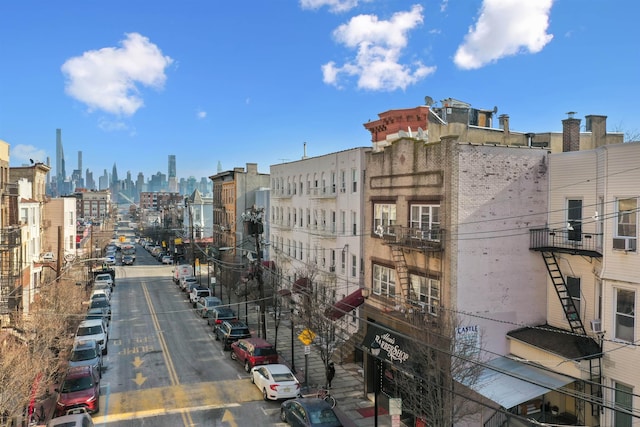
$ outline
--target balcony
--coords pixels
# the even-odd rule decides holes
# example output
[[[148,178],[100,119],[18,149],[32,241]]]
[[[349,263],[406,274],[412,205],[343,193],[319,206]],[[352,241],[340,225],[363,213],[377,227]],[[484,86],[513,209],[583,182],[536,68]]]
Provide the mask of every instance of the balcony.
[[[555,252],[566,253],[576,255],[583,255],[593,257],[602,257],[602,234],[590,233],[582,233],[574,230],[562,229],[555,230],[555,229],[544,228],[542,229],[530,229],[530,245],[529,249],[542,252]]]
[[[402,226],[394,225],[393,226],[379,227],[373,233],[372,237],[377,237],[383,239],[386,244],[401,246],[405,248],[426,252],[436,252],[444,250],[444,229],[434,229],[424,230]]]

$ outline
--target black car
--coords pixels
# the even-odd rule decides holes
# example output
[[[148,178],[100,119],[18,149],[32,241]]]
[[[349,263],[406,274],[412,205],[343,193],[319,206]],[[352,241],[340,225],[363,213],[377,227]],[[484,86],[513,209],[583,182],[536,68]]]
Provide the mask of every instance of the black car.
[[[215,339],[223,342],[223,350],[230,350],[232,343],[240,339],[252,337],[248,327],[244,322],[237,320],[227,320],[218,325],[214,330]]]
[[[329,427],[342,427],[342,423],[339,419],[329,403],[322,399],[316,398],[298,398],[285,401],[281,405],[280,420],[293,426],[310,427],[316,426]]]

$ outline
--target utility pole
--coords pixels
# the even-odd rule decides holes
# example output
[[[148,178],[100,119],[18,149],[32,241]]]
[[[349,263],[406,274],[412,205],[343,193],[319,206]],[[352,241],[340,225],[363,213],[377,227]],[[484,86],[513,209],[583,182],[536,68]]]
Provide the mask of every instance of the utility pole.
[[[264,289],[264,283],[262,273],[260,239],[263,232],[263,222],[264,208],[256,208],[254,205],[249,212],[242,215],[244,220],[248,227],[248,234],[254,236],[256,248],[255,275],[259,289],[259,297],[261,334],[264,339],[267,335],[266,330],[266,315]]]

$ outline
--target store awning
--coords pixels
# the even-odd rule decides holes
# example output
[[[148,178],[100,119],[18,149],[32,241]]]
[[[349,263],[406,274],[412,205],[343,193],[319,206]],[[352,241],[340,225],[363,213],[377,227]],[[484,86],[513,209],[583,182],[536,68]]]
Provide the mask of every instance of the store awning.
[[[498,357],[486,363],[479,376],[472,384],[465,384],[465,379],[461,379],[461,383],[483,396],[491,400],[507,410],[520,404],[539,397],[549,392],[560,388],[575,381],[575,379],[505,357]]]
[[[325,314],[328,318],[335,321],[339,319],[346,314],[352,311],[364,303],[364,298],[361,289],[357,289],[357,290],[347,296],[341,300],[337,301],[333,306],[328,309]]]
[[[300,278],[295,281],[292,288],[292,292],[297,293],[310,293],[311,287],[311,282],[308,278],[304,277]]]

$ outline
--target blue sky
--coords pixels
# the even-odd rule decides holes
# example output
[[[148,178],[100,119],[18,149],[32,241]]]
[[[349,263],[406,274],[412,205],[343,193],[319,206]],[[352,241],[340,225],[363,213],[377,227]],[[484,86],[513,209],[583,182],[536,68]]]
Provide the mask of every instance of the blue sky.
[[[392,0],[255,0],[228,2],[206,0],[172,1],[70,1],[0,0],[0,138],[11,145],[11,167],[50,158],[55,175],[55,130],[61,128],[68,176],[77,166],[77,151],[83,150],[83,170],[92,169],[95,178],[116,164],[119,176],[167,172],[167,155],[176,154],[178,177],[214,175],[220,161],[223,171],[257,162],[260,172],[269,172],[269,165],[302,158],[304,142],[308,157],[370,144],[370,135],[362,125],[386,110],[422,105],[426,95],[437,101],[451,97],[468,102],[478,108],[498,108],[498,114],[509,114],[511,130],[527,132],[559,131],[567,111],[576,111],[578,119],[590,114],[608,115],[608,130],[640,135],[640,49],[633,34],[640,14],[640,3],[635,0],[460,0],[414,1]]]

